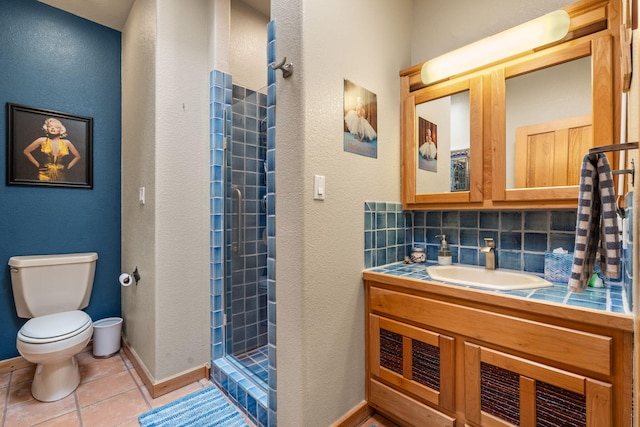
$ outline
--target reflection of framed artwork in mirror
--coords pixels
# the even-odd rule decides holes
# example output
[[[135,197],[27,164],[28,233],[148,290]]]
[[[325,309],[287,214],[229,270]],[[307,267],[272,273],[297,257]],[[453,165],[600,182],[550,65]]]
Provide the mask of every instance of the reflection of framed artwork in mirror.
[[[419,157],[419,168],[428,171],[437,172],[437,125],[419,116],[418,131],[419,145],[418,149]]]

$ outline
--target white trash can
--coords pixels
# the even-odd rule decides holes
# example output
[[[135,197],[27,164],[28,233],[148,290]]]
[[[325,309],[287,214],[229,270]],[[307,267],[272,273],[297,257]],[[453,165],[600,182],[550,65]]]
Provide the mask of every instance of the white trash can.
[[[123,319],[119,317],[112,317],[99,320],[93,323],[94,332],[93,333],[93,356],[97,358],[108,358],[119,352],[121,345],[121,330]]]

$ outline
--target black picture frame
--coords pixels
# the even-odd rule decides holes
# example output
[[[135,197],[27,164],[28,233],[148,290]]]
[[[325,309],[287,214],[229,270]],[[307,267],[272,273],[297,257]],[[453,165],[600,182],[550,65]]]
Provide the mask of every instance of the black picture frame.
[[[92,145],[93,119],[89,117],[78,116],[65,113],[37,108],[11,103],[7,103],[7,185],[16,185],[79,188],[93,189],[93,149]],[[54,131],[63,130],[57,134],[47,132],[47,128]],[[57,127],[56,119],[64,128]]]

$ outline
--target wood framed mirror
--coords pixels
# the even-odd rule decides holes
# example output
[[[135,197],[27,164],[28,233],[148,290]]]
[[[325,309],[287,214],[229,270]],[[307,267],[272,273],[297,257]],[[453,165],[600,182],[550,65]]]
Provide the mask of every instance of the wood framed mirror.
[[[612,37],[606,33],[563,44],[492,71],[491,95],[493,108],[491,129],[492,141],[492,200],[510,202],[537,201],[552,201],[558,204],[566,203],[573,207],[577,201],[582,157],[594,146],[612,144],[615,136],[613,118],[614,118],[612,60]]]
[[[401,103],[401,197],[404,209],[440,210],[445,209],[522,209],[573,208],[577,206],[579,174],[582,158],[591,147],[619,143],[622,89],[620,68],[620,4],[618,0],[581,0],[564,8],[570,16],[569,34],[559,42],[487,66],[474,69],[430,85],[423,84],[420,75],[422,62],[400,72]],[[464,122],[453,124],[443,115],[434,113],[428,105],[439,102],[451,105],[460,101],[468,98],[468,113]],[[469,148],[460,149],[451,141],[461,128],[469,140]],[[435,134],[437,159],[435,167],[430,149],[424,147],[427,133]],[[565,100],[550,97],[526,98],[541,95],[543,90],[532,88],[534,80],[547,81],[543,89]],[[469,182],[460,187],[455,181],[458,171]],[[614,152],[609,158],[612,167],[617,168],[618,156]],[[529,106],[530,110],[516,112],[517,103]],[[424,164],[423,153],[432,162],[430,171]],[[563,101],[577,100],[577,107]],[[567,89],[575,85],[579,94]],[[555,145],[561,146],[563,150],[550,150]],[[449,168],[448,181],[443,172]],[[562,81],[553,75],[566,77]],[[467,156],[458,157],[460,151]]]
[[[482,104],[483,94],[481,76],[451,80],[420,89],[406,98],[403,104],[402,140],[408,142],[403,145],[402,155],[403,181],[403,201],[407,204],[459,204],[482,203],[482,194],[483,146],[482,142],[483,126]]]

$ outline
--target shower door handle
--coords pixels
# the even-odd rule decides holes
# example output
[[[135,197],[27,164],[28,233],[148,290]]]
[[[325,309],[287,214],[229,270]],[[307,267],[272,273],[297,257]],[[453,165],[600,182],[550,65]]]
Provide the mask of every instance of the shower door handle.
[[[236,214],[237,220],[236,225],[237,223],[236,232],[237,238],[233,244],[232,242],[232,252],[238,255],[242,255],[242,250],[244,238],[244,217],[242,205],[243,203],[243,197],[239,187],[234,185],[232,188],[232,200],[235,196],[237,199],[237,210]]]

